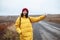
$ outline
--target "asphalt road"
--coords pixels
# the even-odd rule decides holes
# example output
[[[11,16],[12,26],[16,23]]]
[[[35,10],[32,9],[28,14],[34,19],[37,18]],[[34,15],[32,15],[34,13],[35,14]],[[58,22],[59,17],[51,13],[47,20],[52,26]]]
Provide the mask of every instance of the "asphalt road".
[[[33,33],[33,35],[34,37],[33,36],[34,40],[60,40],[60,25],[56,24],[53,24],[50,22],[51,23],[47,22],[41,21],[37,23],[33,23],[33,30],[34,28]],[[58,26],[57,27],[57,25],[58,25]]]

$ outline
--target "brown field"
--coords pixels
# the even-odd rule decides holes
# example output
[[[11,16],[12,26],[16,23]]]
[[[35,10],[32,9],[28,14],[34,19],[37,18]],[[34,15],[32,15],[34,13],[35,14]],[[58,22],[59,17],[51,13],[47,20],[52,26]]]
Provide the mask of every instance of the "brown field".
[[[0,16],[0,30],[2,30],[8,26],[13,24],[13,22],[14,24],[18,16]],[[52,14],[54,15],[48,14],[44,21],[55,22],[56,23],[60,23],[60,14]],[[38,15],[34,15],[35,16],[40,16]],[[32,15],[30,15],[30,16],[34,16]]]
[[[60,14],[52,14],[54,15],[48,14],[46,19],[44,20],[47,21],[52,22],[60,24]]]

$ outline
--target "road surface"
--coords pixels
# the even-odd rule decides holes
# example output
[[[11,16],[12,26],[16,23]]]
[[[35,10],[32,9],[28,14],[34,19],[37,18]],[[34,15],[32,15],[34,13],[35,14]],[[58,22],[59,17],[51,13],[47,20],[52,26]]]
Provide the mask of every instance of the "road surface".
[[[53,24],[49,22],[48,22],[41,21],[37,23],[33,23],[33,30],[34,28],[33,32],[34,34],[33,33],[34,39],[35,40],[60,40],[60,25],[58,24]]]

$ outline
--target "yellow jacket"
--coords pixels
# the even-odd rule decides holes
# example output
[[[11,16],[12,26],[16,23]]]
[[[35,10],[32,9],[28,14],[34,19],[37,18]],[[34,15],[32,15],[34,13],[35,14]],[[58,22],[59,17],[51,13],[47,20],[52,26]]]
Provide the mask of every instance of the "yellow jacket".
[[[24,40],[25,39],[25,40],[33,40],[33,28],[32,28],[32,23],[37,22],[43,20],[45,18],[45,16],[38,16],[38,17],[30,17],[30,19],[29,18],[21,17],[21,21],[20,21],[20,17],[18,17],[15,24],[16,27],[16,31],[21,35],[20,40]],[[20,27],[19,27],[19,20],[21,23]],[[27,36],[26,38],[25,36]],[[31,20],[31,21],[30,20]],[[21,34],[20,33],[21,33]],[[23,38],[23,39],[22,38]]]

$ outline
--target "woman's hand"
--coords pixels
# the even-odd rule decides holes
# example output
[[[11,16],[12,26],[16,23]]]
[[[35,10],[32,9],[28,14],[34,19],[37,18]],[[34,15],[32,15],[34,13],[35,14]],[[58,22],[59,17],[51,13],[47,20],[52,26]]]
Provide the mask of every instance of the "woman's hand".
[[[48,15],[44,15],[46,19],[47,16]]]
[[[47,15],[46,13],[45,13],[41,15],[45,16],[46,19]]]

